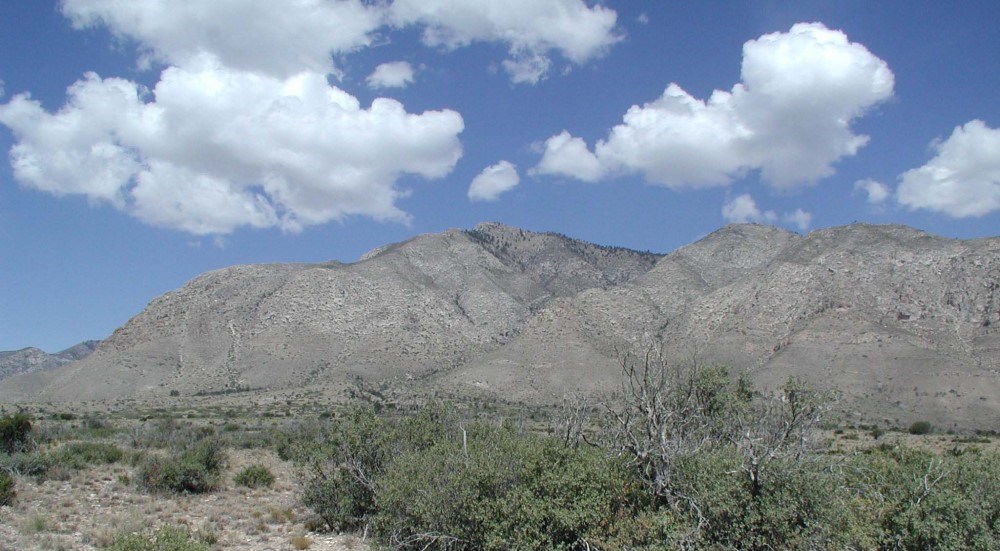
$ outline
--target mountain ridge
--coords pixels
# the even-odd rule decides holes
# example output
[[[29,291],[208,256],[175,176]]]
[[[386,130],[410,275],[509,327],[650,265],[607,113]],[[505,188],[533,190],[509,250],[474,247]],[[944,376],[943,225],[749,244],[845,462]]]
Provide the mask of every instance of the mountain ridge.
[[[474,228],[422,235],[375,249],[353,263],[246,265],[209,272],[156,299],[83,360],[57,369],[0,380],[0,396],[7,400],[106,399],[222,391],[234,388],[283,388],[342,383],[356,378],[404,381],[421,387],[492,393],[505,399],[543,403],[568,394],[598,394],[618,386],[617,350],[659,340],[673,357],[723,364],[752,373],[763,386],[775,386],[792,374],[824,387],[842,386],[842,408],[865,420],[900,422],[918,417],[963,426],[1000,422],[1000,237],[961,241],[938,237],[904,226],[859,224],[819,230],[803,235],[763,225],[729,225],[666,255],[596,245],[553,233],[539,233],[486,222]]]
[[[87,340],[79,343],[64,350],[54,353],[48,353],[36,347],[27,347],[12,351],[0,351],[0,380],[8,377],[53,369],[67,363],[85,358],[95,350],[100,341],[94,340]]]

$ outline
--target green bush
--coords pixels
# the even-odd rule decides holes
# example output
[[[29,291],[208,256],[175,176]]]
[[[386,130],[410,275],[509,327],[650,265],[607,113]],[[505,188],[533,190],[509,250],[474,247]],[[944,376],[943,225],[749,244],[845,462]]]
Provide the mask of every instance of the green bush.
[[[207,439],[194,443],[177,458],[152,455],[145,458],[138,468],[137,483],[142,490],[153,492],[204,493],[215,490],[218,486],[220,472],[224,465],[225,457],[220,445],[216,439]]]
[[[309,441],[290,443],[285,453],[303,467],[303,504],[319,515],[330,530],[341,531],[353,530],[362,526],[374,509],[374,482],[382,473],[392,454],[393,441],[397,442],[388,423],[377,417],[372,409],[356,408],[334,421],[324,430]]]
[[[219,473],[225,466],[226,457],[221,443],[217,438],[209,437],[198,441],[185,449],[182,455],[182,459],[186,461],[191,461],[198,464],[211,473]]]
[[[925,435],[931,433],[932,429],[931,423],[927,421],[916,421],[909,426],[908,431],[911,435]]]
[[[880,547],[884,549],[988,550],[1000,548],[1000,458],[1000,454],[967,453],[938,455],[928,452],[901,448],[888,450],[877,449],[853,458],[851,486],[862,489],[870,504],[868,518],[878,532]]]
[[[275,476],[268,468],[262,465],[252,465],[245,468],[235,476],[234,481],[236,484],[250,488],[265,487],[270,487],[275,481]]]
[[[8,505],[12,505],[14,498],[16,497],[15,484],[13,477],[5,471],[0,470],[0,506]]]
[[[608,447],[566,445],[569,441],[520,431],[510,427],[463,422],[452,408],[431,406],[414,416],[391,419],[377,416],[372,409],[357,409],[280,441],[284,451],[300,468],[303,502],[320,516],[329,530],[367,529],[387,548],[467,550],[655,550],[868,549],[889,551],[901,549],[984,550],[1000,548],[1000,452],[956,449],[939,454],[886,444],[849,454],[823,453],[807,446],[820,406],[808,387],[790,381],[779,400],[753,392],[746,379],[730,380],[723,370],[693,370],[691,378],[657,379],[676,388],[661,397],[673,399],[665,427],[671,431],[690,430],[681,411],[702,417],[684,440],[652,439],[675,447],[644,447],[648,440],[621,438],[638,435],[636,426],[597,439]],[[653,464],[641,460],[640,453],[669,454],[669,461]],[[609,411],[635,420],[642,409]]]
[[[136,481],[141,489],[151,492],[202,493],[213,491],[217,485],[216,477],[201,465],[193,461],[155,456],[148,456],[140,466]]]
[[[124,534],[116,537],[107,549],[111,551],[209,551],[211,546],[197,540],[191,533],[186,530],[167,526],[153,533],[139,534]]]
[[[452,435],[426,448],[402,454],[391,463],[376,485],[377,510],[372,521],[373,531],[397,549],[485,549],[564,550],[581,548],[588,539],[593,540],[619,517],[631,516],[639,485],[629,475],[622,464],[612,460],[599,450],[568,447],[556,439],[519,433],[511,429],[474,425],[468,429],[466,441],[453,428]]]
[[[785,458],[769,462],[764,469],[755,472],[764,479],[754,484],[740,451],[730,446],[715,446],[687,454],[676,461],[671,488],[673,501],[659,500],[660,505],[641,512],[637,519],[623,523],[612,540],[599,542],[604,549],[724,549],[732,550],[781,549],[831,549],[870,548],[874,537],[866,525],[870,520],[857,515],[853,494],[846,486],[834,462],[818,455],[801,461]]]
[[[448,434],[453,435],[458,422],[455,410],[444,405],[432,404],[421,409],[418,414],[394,422],[378,417],[372,407],[357,407],[328,421],[324,426],[304,426],[296,438],[279,443],[279,456],[293,459],[299,465],[303,487],[303,503],[320,517],[329,530],[343,531],[361,528],[376,511],[375,500],[376,483],[383,475],[390,461],[403,453],[424,450],[434,445]]]
[[[32,428],[30,417],[21,412],[0,417],[0,452],[11,454],[30,450],[32,447],[30,439],[30,435]]]

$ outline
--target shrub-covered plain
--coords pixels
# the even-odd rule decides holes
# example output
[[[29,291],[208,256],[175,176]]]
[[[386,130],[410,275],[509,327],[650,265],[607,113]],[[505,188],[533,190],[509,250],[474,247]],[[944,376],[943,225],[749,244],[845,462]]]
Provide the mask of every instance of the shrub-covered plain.
[[[298,475],[300,506],[266,516],[259,510],[253,524],[263,532],[270,523],[301,525],[303,529],[364,533],[376,548],[407,550],[599,550],[944,549],[1000,550],[1000,457],[988,436],[921,435],[922,428],[835,430],[831,442],[851,441],[846,450],[826,446],[816,437],[828,406],[827,396],[794,379],[767,394],[757,390],[750,379],[713,366],[674,366],[654,355],[623,357],[621,389],[604,401],[569,403],[557,411],[502,409],[495,403],[427,404],[419,408],[377,408],[372,404],[254,420],[244,416],[169,416],[169,411],[112,421],[90,416],[49,415],[36,421],[20,413],[3,417],[5,451],[0,454],[0,505],[22,506],[19,500],[52,477],[75,484],[103,464],[123,490],[133,486],[159,500],[185,500],[179,495],[224,490],[244,498],[273,496],[274,472]],[[102,545],[112,549],[207,549],[213,542],[169,525],[158,531],[109,535]],[[282,462],[254,463],[258,448],[270,448]],[[900,441],[938,442],[936,449],[907,448]],[[247,468],[227,470],[227,450],[237,464]],[[54,531],[55,521],[39,524],[38,532]],[[289,534],[302,533],[288,526],[281,542],[287,547]],[[302,545],[313,545],[313,539],[302,535]],[[237,487],[259,488],[251,494]],[[15,503],[15,482],[21,495]]]
[[[286,454],[300,466],[303,500],[330,530],[364,530],[392,549],[491,550],[561,550],[582,549],[627,550],[904,549],[1000,549],[1000,456],[974,450],[937,453],[886,445],[851,453],[827,453],[816,445],[815,434],[828,398],[795,379],[771,395],[757,393],[746,377],[730,377],[725,368],[677,368],[650,356],[624,360],[622,393],[604,405],[603,413],[583,422],[587,429],[565,429],[573,420],[546,435],[509,422],[465,422],[453,408],[432,405],[412,416],[388,417],[360,407],[331,420],[308,438],[285,444]]]

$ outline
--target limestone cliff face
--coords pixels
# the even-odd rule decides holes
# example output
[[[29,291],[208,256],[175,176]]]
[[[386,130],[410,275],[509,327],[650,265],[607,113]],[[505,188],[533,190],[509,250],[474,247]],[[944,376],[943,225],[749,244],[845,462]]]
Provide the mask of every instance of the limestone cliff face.
[[[595,245],[554,234],[539,234],[497,224],[482,224],[471,230],[425,235],[374,250],[356,263],[239,266],[206,274],[157,299],[100,345],[92,356],[35,377],[13,377],[0,383],[0,397],[53,399],[110,398],[246,388],[284,388],[343,382],[355,377],[409,381],[426,387],[491,392],[507,398],[544,402],[571,393],[595,393],[615,387],[618,375],[616,350],[660,339],[678,361],[718,362],[753,371],[762,385],[776,385],[792,374],[841,391],[843,408],[869,420],[924,418],[945,423],[989,425],[1000,420],[1000,238],[960,241],[940,238],[902,226],[851,225],[799,235],[767,226],[733,224],[666,256]]]

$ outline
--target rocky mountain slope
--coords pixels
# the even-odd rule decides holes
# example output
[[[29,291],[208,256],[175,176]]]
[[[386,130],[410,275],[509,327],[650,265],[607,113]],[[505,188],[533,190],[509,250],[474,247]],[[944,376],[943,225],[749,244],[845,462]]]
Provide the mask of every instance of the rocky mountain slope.
[[[54,354],[50,354],[38,348],[30,347],[15,351],[0,351],[0,380],[11,376],[39,371],[44,371],[53,369],[67,363],[83,359],[95,350],[100,341],[86,341]]]
[[[503,398],[536,402],[614,389],[619,377],[617,351],[659,340],[677,362],[718,362],[751,372],[762,386],[774,386],[794,374],[841,393],[840,408],[861,420],[901,422],[922,417],[939,423],[996,428],[1000,414],[1000,238],[960,241],[940,238],[903,226],[852,225],[799,235],[765,225],[732,225],[665,256],[594,245],[555,234],[534,233],[497,224],[481,224],[473,230],[424,235],[372,251],[356,263],[239,266],[206,274],[157,299],[104,342],[90,358],[55,369],[0,381],[0,397],[6,400],[104,399],[243,389],[285,388],[342,383],[360,377],[375,381],[394,380],[415,387],[491,393]]]

